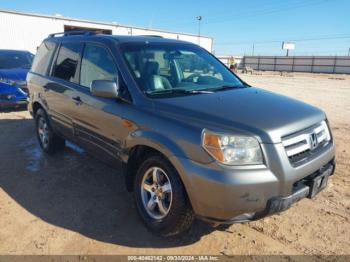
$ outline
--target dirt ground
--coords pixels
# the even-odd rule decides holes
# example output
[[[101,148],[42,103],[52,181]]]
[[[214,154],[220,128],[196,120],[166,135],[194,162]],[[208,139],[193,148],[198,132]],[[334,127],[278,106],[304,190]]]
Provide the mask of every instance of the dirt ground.
[[[151,235],[145,228],[138,217],[131,194],[126,191],[120,171],[111,168],[92,158],[73,145],[68,145],[63,152],[54,157],[49,157],[42,154],[34,134],[33,121],[27,112],[0,113],[0,254],[186,254],[222,254],[226,255],[243,254],[350,254],[350,86],[350,76],[328,75],[293,74],[283,76],[267,73],[259,75],[240,75],[250,84],[302,100],[324,109],[329,117],[337,147],[337,169],[335,175],[331,177],[328,187],[313,200],[304,199],[286,212],[251,223],[233,225],[226,229],[216,230],[197,220],[188,235],[170,239],[164,239]]]

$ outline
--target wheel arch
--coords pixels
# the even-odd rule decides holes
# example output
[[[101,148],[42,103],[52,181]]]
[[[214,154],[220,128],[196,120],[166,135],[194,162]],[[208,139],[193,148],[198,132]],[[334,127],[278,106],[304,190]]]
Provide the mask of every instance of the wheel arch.
[[[171,160],[174,156],[182,156],[185,154],[178,145],[177,145],[168,138],[153,133],[147,132],[142,132],[142,134],[138,132],[138,136],[131,136],[127,141],[128,149],[124,151],[123,163],[125,164],[126,184],[128,191],[132,191],[134,178],[138,167],[147,156],[154,155],[161,155],[169,161],[169,162],[179,174],[183,184],[185,184],[181,175],[174,164]]]
[[[129,192],[133,192],[133,188],[134,180],[136,175],[137,169],[147,155],[162,155],[166,157],[163,153],[156,149],[150,146],[146,145],[139,144],[132,147],[129,151],[129,153],[128,158],[126,163],[124,163],[125,177],[125,181],[126,187]]]
[[[45,112],[45,109],[43,105],[37,101],[35,101],[34,103],[33,101],[32,108],[33,115],[34,117],[36,113],[39,109],[43,109]]]

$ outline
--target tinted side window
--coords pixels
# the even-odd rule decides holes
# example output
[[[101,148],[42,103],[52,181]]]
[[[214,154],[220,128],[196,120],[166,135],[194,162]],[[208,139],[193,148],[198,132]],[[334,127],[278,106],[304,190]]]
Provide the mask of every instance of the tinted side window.
[[[78,63],[80,59],[80,55],[82,48],[82,44],[78,43],[63,43],[60,48],[54,68],[53,73],[52,75],[55,77],[60,78],[67,81],[74,82],[75,79],[78,72],[77,67],[78,67]]]
[[[106,48],[99,46],[90,44],[86,44],[84,51],[83,56],[81,67],[80,80],[80,85],[87,87],[90,87],[92,80],[116,80],[117,76],[117,70],[111,55]]]
[[[46,75],[47,73],[50,62],[55,49],[56,44],[52,42],[46,41],[48,42],[43,42],[38,49],[33,62],[31,71],[32,71],[39,74]]]

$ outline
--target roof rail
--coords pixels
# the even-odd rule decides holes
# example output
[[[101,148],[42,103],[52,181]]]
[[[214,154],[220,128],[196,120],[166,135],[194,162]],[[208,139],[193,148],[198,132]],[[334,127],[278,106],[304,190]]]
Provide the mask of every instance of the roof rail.
[[[164,38],[162,36],[158,35],[140,35],[138,36],[147,37],[151,37],[160,38]]]
[[[98,33],[94,31],[84,30],[70,30],[72,31],[61,32],[49,34],[49,37],[54,37],[58,35],[66,36],[81,35],[95,35]]]

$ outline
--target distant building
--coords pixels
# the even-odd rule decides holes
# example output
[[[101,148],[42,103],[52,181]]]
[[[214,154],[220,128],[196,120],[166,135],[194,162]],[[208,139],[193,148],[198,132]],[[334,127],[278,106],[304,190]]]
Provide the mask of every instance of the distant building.
[[[9,49],[28,50],[35,54],[37,46],[41,43],[42,40],[52,33],[63,32],[73,30],[98,30],[106,34],[121,35],[158,35],[163,37],[182,40],[198,44],[210,52],[212,51],[213,39],[210,37],[200,36],[192,34],[153,29],[143,28],[134,26],[122,25],[117,23],[101,22],[65,17],[58,14],[53,16],[4,10],[0,10],[0,32],[1,38],[0,45],[0,49]]]

